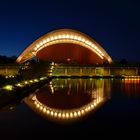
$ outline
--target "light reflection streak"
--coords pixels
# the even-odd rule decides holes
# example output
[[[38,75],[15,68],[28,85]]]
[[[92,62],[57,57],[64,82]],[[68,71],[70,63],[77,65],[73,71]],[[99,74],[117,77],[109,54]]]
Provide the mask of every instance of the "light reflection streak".
[[[140,81],[140,76],[125,76],[124,83],[125,81],[125,84],[138,83],[139,85]]]
[[[108,98],[108,94],[105,95],[104,84],[104,80],[102,80],[101,82],[100,80],[100,85],[97,81],[97,86],[99,87],[96,87],[97,89],[92,90],[90,94],[91,94],[92,100],[88,103],[80,107],[69,109],[64,109],[54,108],[47,105],[43,103],[37,98],[36,94],[32,94],[24,99],[25,103],[33,109],[33,110],[46,118],[50,118],[49,119],[63,122],[68,121],[66,122],[71,121],[77,120],[86,116],[90,113],[94,111],[104,103]],[[53,87],[53,85],[51,82],[51,90]],[[55,90],[53,88],[53,90],[54,95]],[[60,89],[62,86],[59,86]],[[85,85],[85,84],[86,83],[82,84]],[[64,88],[65,86],[65,85],[63,86]],[[77,88],[77,85],[76,86]]]
[[[127,91],[123,93],[127,93],[127,96],[131,98],[136,98],[140,96],[139,94],[140,88],[139,84],[140,86],[140,76],[125,76],[125,78],[122,82],[124,83],[124,90]]]

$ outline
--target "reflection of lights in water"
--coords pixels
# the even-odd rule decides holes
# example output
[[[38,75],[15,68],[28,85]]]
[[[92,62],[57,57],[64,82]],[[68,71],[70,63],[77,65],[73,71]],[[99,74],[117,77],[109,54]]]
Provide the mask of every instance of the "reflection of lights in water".
[[[53,80],[55,81],[50,82],[49,87],[51,89],[51,93],[54,93],[54,95],[51,97],[55,97],[55,91],[59,90],[66,89],[68,90],[64,90],[68,95],[68,91],[71,91],[69,94],[75,95],[71,92],[76,91],[78,93],[82,91],[83,93],[83,95],[90,96],[90,101],[80,106],[78,103],[78,107],[70,108],[58,108],[59,105],[51,107],[47,104],[45,102],[41,102],[38,97],[40,95],[41,98],[41,94],[39,94],[40,90],[37,95],[36,97],[36,94],[32,94],[28,97],[27,97],[23,100],[36,112],[43,116],[52,120],[65,122],[66,121],[73,121],[82,118],[95,110],[107,100],[109,95],[108,96],[109,91],[108,88],[110,88],[108,84],[110,83],[108,81],[105,86],[106,87],[108,91],[106,94],[106,90],[104,88],[104,80],[96,80],[96,82],[95,83],[95,78],[91,83],[91,78],[90,80],[86,79],[83,79],[83,82],[81,79],[75,80],[70,79],[66,80],[67,79],[62,80],[58,79]],[[84,85],[86,88],[86,90],[84,90]],[[86,82],[87,80],[87,86],[86,84],[85,80]],[[78,84],[78,88],[77,90],[77,86]],[[76,99],[73,95],[74,99]],[[55,87],[56,87],[55,90],[54,87]],[[58,88],[57,90],[56,89],[57,88]]]
[[[50,84],[51,93],[53,94],[54,92],[54,87]]]
[[[140,89],[140,85],[139,87],[140,81],[140,76],[125,76],[123,80],[122,79],[122,83],[125,85],[123,87],[126,92],[123,92],[128,94],[126,95],[130,98],[135,98],[139,97],[139,94],[136,94],[140,92],[138,92]]]
[[[60,119],[66,120],[73,119],[84,116],[85,115],[94,109],[101,103],[103,102],[105,98],[103,97],[98,98],[97,102],[96,99],[94,99],[88,104],[81,107],[75,109],[67,110],[66,109],[64,110],[52,108],[49,107],[40,102],[36,97],[36,95],[32,94],[33,95],[29,95],[31,96],[27,98],[26,97],[25,102],[33,107],[35,107],[35,109],[37,109],[40,113],[44,113],[43,114],[48,116],[51,117],[55,118]]]
[[[140,79],[132,79],[130,80],[125,80],[125,84],[138,83],[139,84],[140,83]]]
[[[140,76],[125,76],[124,82],[126,83],[124,84],[136,83],[140,83]]]

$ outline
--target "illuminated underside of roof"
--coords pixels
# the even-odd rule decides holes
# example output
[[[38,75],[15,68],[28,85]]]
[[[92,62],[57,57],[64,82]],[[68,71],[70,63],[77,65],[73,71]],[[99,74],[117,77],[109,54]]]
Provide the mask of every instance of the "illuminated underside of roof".
[[[78,53],[80,53],[79,58],[80,56],[80,61],[85,61],[83,60],[87,57],[87,61],[91,60],[90,61],[91,64],[93,60],[93,63],[97,63],[97,62],[101,63],[105,61],[109,63],[112,63],[112,59],[111,58],[103,48],[95,41],[90,37],[85,34],[75,30],[69,29],[59,29],[54,31],[53,31],[46,34],[42,36],[36,40],[24,50],[20,56],[18,57],[16,61],[19,63],[22,63],[32,58],[33,57],[37,57],[40,59],[45,59],[50,61],[59,62],[59,58],[61,62],[64,59],[68,60],[70,56],[71,57],[78,60]],[[91,56],[89,60],[88,58],[89,56]],[[91,55],[92,54],[94,55],[94,57]],[[71,55],[70,53],[71,50]],[[55,57],[50,57],[53,56]],[[77,52],[76,50],[77,48]]]

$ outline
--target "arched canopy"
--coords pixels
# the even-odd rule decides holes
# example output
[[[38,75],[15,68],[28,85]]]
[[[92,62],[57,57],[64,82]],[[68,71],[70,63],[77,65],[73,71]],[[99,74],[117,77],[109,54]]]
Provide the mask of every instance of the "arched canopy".
[[[53,31],[46,34],[42,36],[36,40],[25,49],[22,53],[17,59],[17,62],[22,63],[35,56],[39,58],[40,59],[44,59],[56,62],[61,62],[61,61],[65,63],[65,62],[70,60],[71,59],[75,60],[80,63],[82,62],[87,63],[102,63],[105,61],[109,63],[112,63],[112,59],[111,58],[103,48],[95,41],[92,38],[85,34],[75,30],[71,29],[59,29],[54,31]]]

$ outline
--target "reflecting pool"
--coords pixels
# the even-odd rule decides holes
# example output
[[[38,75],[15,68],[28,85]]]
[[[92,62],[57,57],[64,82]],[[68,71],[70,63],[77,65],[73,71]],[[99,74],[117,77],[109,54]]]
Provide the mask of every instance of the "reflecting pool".
[[[46,85],[35,93],[32,94],[24,99],[25,103],[29,105],[32,109],[41,115],[49,119],[54,120],[57,122],[69,122],[81,119],[91,113],[104,103],[110,96],[110,85],[108,81],[106,79],[106,83],[104,80],[98,79],[53,79],[50,83]]]
[[[42,138],[42,137],[62,139],[77,137],[80,138],[86,135],[86,139],[90,139],[90,135],[93,137],[97,136],[98,137],[103,135],[108,137],[113,134],[116,136],[124,134],[128,136],[128,135],[132,135],[134,137],[139,135],[140,119],[140,80],[136,79],[96,79],[92,78],[78,79],[75,78],[71,79],[58,79],[56,78],[39,89],[34,92],[28,94],[24,97],[20,98],[13,98],[9,93],[6,95],[7,99],[10,98],[5,106],[1,106],[0,111],[0,130],[1,138],[14,139],[21,139],[21,137],[25,139],[33,139],[37,137]],[[5,101],[5,97],[4,99],[1,92],[0,95],[0,105],[4,105]]]

